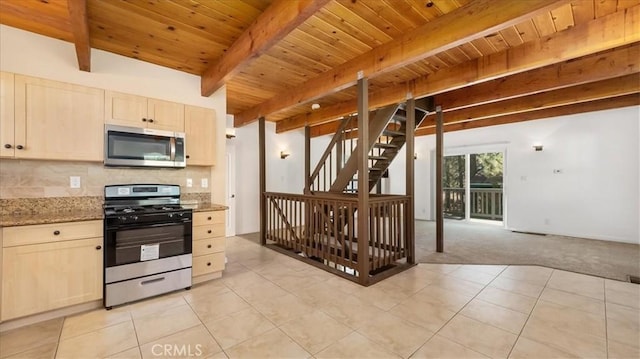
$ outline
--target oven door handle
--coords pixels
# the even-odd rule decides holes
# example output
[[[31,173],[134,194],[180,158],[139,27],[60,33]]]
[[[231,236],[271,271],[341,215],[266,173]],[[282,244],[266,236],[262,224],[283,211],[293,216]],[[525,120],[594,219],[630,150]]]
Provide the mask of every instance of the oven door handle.
[[[181,226],[192,222],[192,220],[185,220],[181,222],[159,223],[151,224],[147,223],[133,224],[115,225],[111,225],[107,226],[106,231],[118,230],[134,229],[147,228],[155,228],[173,226]]]

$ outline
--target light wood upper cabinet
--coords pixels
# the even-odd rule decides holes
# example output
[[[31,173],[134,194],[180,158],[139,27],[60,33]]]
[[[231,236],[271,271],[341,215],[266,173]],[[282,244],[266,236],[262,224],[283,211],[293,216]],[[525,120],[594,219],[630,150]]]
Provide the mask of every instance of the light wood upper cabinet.
[[[178,132],[185,132],[185,123],[184,105],[177,103],[110,91],[105,91],[105,123],[133,127],[154,129]]]
[[[103,161],[103,145],[104,131],[102,118],[104,111],[104,90],[18,75],[15,75],[15,109],[14,136],[15,158],[95,161]]]
[[[2,321],[99,299],[102,297],[103,253],[100,247],[103,241],[102,237],[94,238],[3,248],[2,291],[2,304],[1,317]]]
[[[148,123],[147,127],[163,130],[178,132],[185,132],[185,122],[184,118],[185,114],[185,105],[182,104],[154,99],[148,99],[148,116],[154,122]]]
[[[15,149],[14,134],[14,74],[5,72],[0,72],[0,157],[13,157]]]
[[[185,128],[187,161],[187,165],[192,165],[213,166],[216,162],[216,114],[214,110],[210,109],[186,105],[185,108]]]
[[[109,124],[138,127],[146,127],[147,113],[147,98],[139,96],[114,92],[110,91],[105,91],[105,122]]]

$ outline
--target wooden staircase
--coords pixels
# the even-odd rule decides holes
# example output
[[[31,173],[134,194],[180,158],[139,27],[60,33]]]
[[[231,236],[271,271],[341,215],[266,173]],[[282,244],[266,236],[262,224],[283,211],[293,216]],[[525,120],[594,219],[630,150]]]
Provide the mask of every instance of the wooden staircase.
[[[411,195],[370,194],[385,175],[390,165],[406,143],[407,138],[432,110],[433,100],[411,100],[416,105],[394,104],[368,113],[368,136],[360,136],[368,139],[368,143],[359,143],[356,117],[345,118],[329,143],[315,168],[306,179],[304,195],[264,192],[266,202],[265,239],[267,245],[286,254],[364,285],[369,285],[414,265],[414,253],[413,204]],[[361,178],[368,178],[368,194],[357,193],[359,167],[364,167],[367,172]],[[307,131],[306,162],[309,167],[310,137]],[[364,166],[358,163],[358,156],[367,160]],[[415,108],[414,113],[407,113],[407,108]],[[406,125],[413,122],[412,129]]]
[[[369,137],[371,142],[367,145],[369,156],[369,191],[373,190],[383,177],[388,168],[405,143],[406,129],[406,110],[404,104],[398,104],[385,107],[371,114]],[[357,193],[357,156],[349,156],[330,187],[328,192],[337,193]],[[415,113],[416,120],[414,130],[428,114],[427,110],[416,106]],[[359,149],[360,143],[352,150],[355,154]]]

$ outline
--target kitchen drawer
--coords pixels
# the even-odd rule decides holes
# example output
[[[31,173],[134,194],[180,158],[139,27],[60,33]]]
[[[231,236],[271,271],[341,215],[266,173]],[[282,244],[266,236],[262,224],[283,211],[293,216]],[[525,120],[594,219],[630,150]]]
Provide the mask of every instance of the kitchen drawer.
[[[220,224],[211,224],[213,225],[197,226],[192,227],[192,237],[193,241],[207,238],[220,237],[225,237],[225,226]]]
[[[200,275],[212,273],[224,270],[225,264],[225,256],[224,251],[220,253],[216,253],[200,256],[193,256],[193,261],[192,268],[194,277]]]
[[[192,252],[194,257],[203,255],[208,254],[220,252],[224,252],[225,248],[225,237],[220,237],[218,238],[210,238],[199,240],[193,241],[193,245]]]
[[[11,247],[15,246],[42,243],[71,240],[99,237],[103,236],[103,220],[95,220],[93,221],[70,222],[51,224],[35,225],[8,227],[2,228],[3,236],[3,247]]]
[[[199,226],[209,224],[224,224],[225,220],[226,212],[224,211],[211,211],[207,212],[197,212],[193,213],[193,226]]]

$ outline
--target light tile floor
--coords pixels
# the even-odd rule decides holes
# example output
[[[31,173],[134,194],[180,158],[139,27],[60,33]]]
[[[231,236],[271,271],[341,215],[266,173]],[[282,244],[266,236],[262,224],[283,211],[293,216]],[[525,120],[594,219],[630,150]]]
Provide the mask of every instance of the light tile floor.
[[[240,238],[228,238],[227,253],[229,262],[222,278],[193,288],[109,310],[102,309],[0,333],[0,358],[158,358],[162,357],[219,358],[485,358],[640,358],[640,286],[542,267],[518,266],[422,264],[373,286],[365,288]]]

